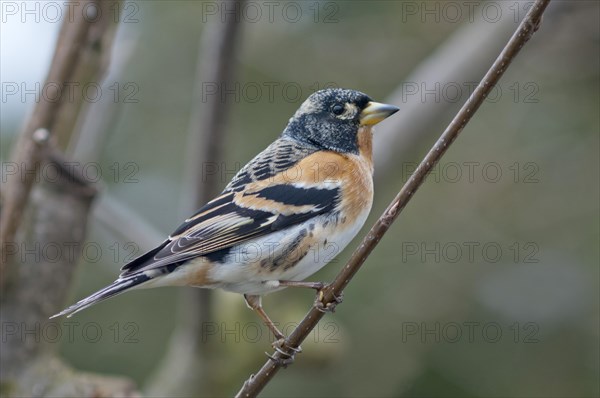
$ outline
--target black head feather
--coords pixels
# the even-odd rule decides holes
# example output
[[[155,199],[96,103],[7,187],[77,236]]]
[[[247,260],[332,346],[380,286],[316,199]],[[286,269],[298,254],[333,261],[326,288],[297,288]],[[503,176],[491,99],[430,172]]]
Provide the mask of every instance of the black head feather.
[[[365,94],[358,91],[346,89],[324,89],[316,92],[309,96],[290,120],[282,135],[322,148],[343,153],[358,153],[357,133],[360,125],[360,114],[372,99]]]

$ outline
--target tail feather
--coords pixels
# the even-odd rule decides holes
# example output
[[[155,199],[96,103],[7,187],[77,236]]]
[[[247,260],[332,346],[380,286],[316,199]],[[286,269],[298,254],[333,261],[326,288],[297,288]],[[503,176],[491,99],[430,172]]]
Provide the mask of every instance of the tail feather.
[[[133,275],[118,279],[108,286],[85,298],[79,301],[75,304],[56,314],[50,317],[50,319],[61,316],[66,315],[69,317],[78,312],[102,301],[120,294],[128,290],[136,287],[152,278],[144,273],[140,273]]]

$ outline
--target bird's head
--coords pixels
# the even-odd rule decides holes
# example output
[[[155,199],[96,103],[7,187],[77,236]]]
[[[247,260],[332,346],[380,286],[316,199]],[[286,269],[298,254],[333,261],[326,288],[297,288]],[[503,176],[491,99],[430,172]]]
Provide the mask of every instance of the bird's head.
[[[398,111],[397,107],[372,101],[370,97],[361,92],[347,89],[324,89],[316,92],[309,96],[290,120],[282,135],[284,135],[321,148],[343,153],[359,153],[358,136],[359,128],[373,126]]]

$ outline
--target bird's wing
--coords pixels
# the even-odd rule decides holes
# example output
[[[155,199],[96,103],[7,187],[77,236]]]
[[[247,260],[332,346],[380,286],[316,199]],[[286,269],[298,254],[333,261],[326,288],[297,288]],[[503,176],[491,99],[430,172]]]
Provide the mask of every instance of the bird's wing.
[[[334,211],[340,202],[341,183],[339,180],[318,178],[314,170],[304,170],[317,161],[319,153],[307,154],[292,152],[287,144],[277,146],[272,145],[254,159],[239,172],[221,195],[205,205],[195,214],[184,222],[162,245],[124,266],[122,276],[183,262],[196,257],[206,255],[288,227],[300,223],[318,215]]]

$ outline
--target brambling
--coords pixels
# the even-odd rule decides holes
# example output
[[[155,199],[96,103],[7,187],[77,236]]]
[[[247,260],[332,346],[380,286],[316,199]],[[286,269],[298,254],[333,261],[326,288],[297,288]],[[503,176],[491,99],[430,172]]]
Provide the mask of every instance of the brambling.
[[[122,272],[115,282],[53,316],[71,315],[101,301],[133,289],[166,286],[191,286],[205,288],[218,288],[243,294],[248,306],[256,311],[278,340],[285,338],[261,307],[261,296],[291,286],[323,289],[323,283],[302,282],[330,261],[355,237],[367,218],[373,201],[373,181],[372,142],[373,126],[399,110],[396,106],[373,102],[365,93],[344,89],[326,89],[314,93],[301,105],[278,138],[237,173],[221,194],[201,208],[178,228],[159,246],[122,267]]]

